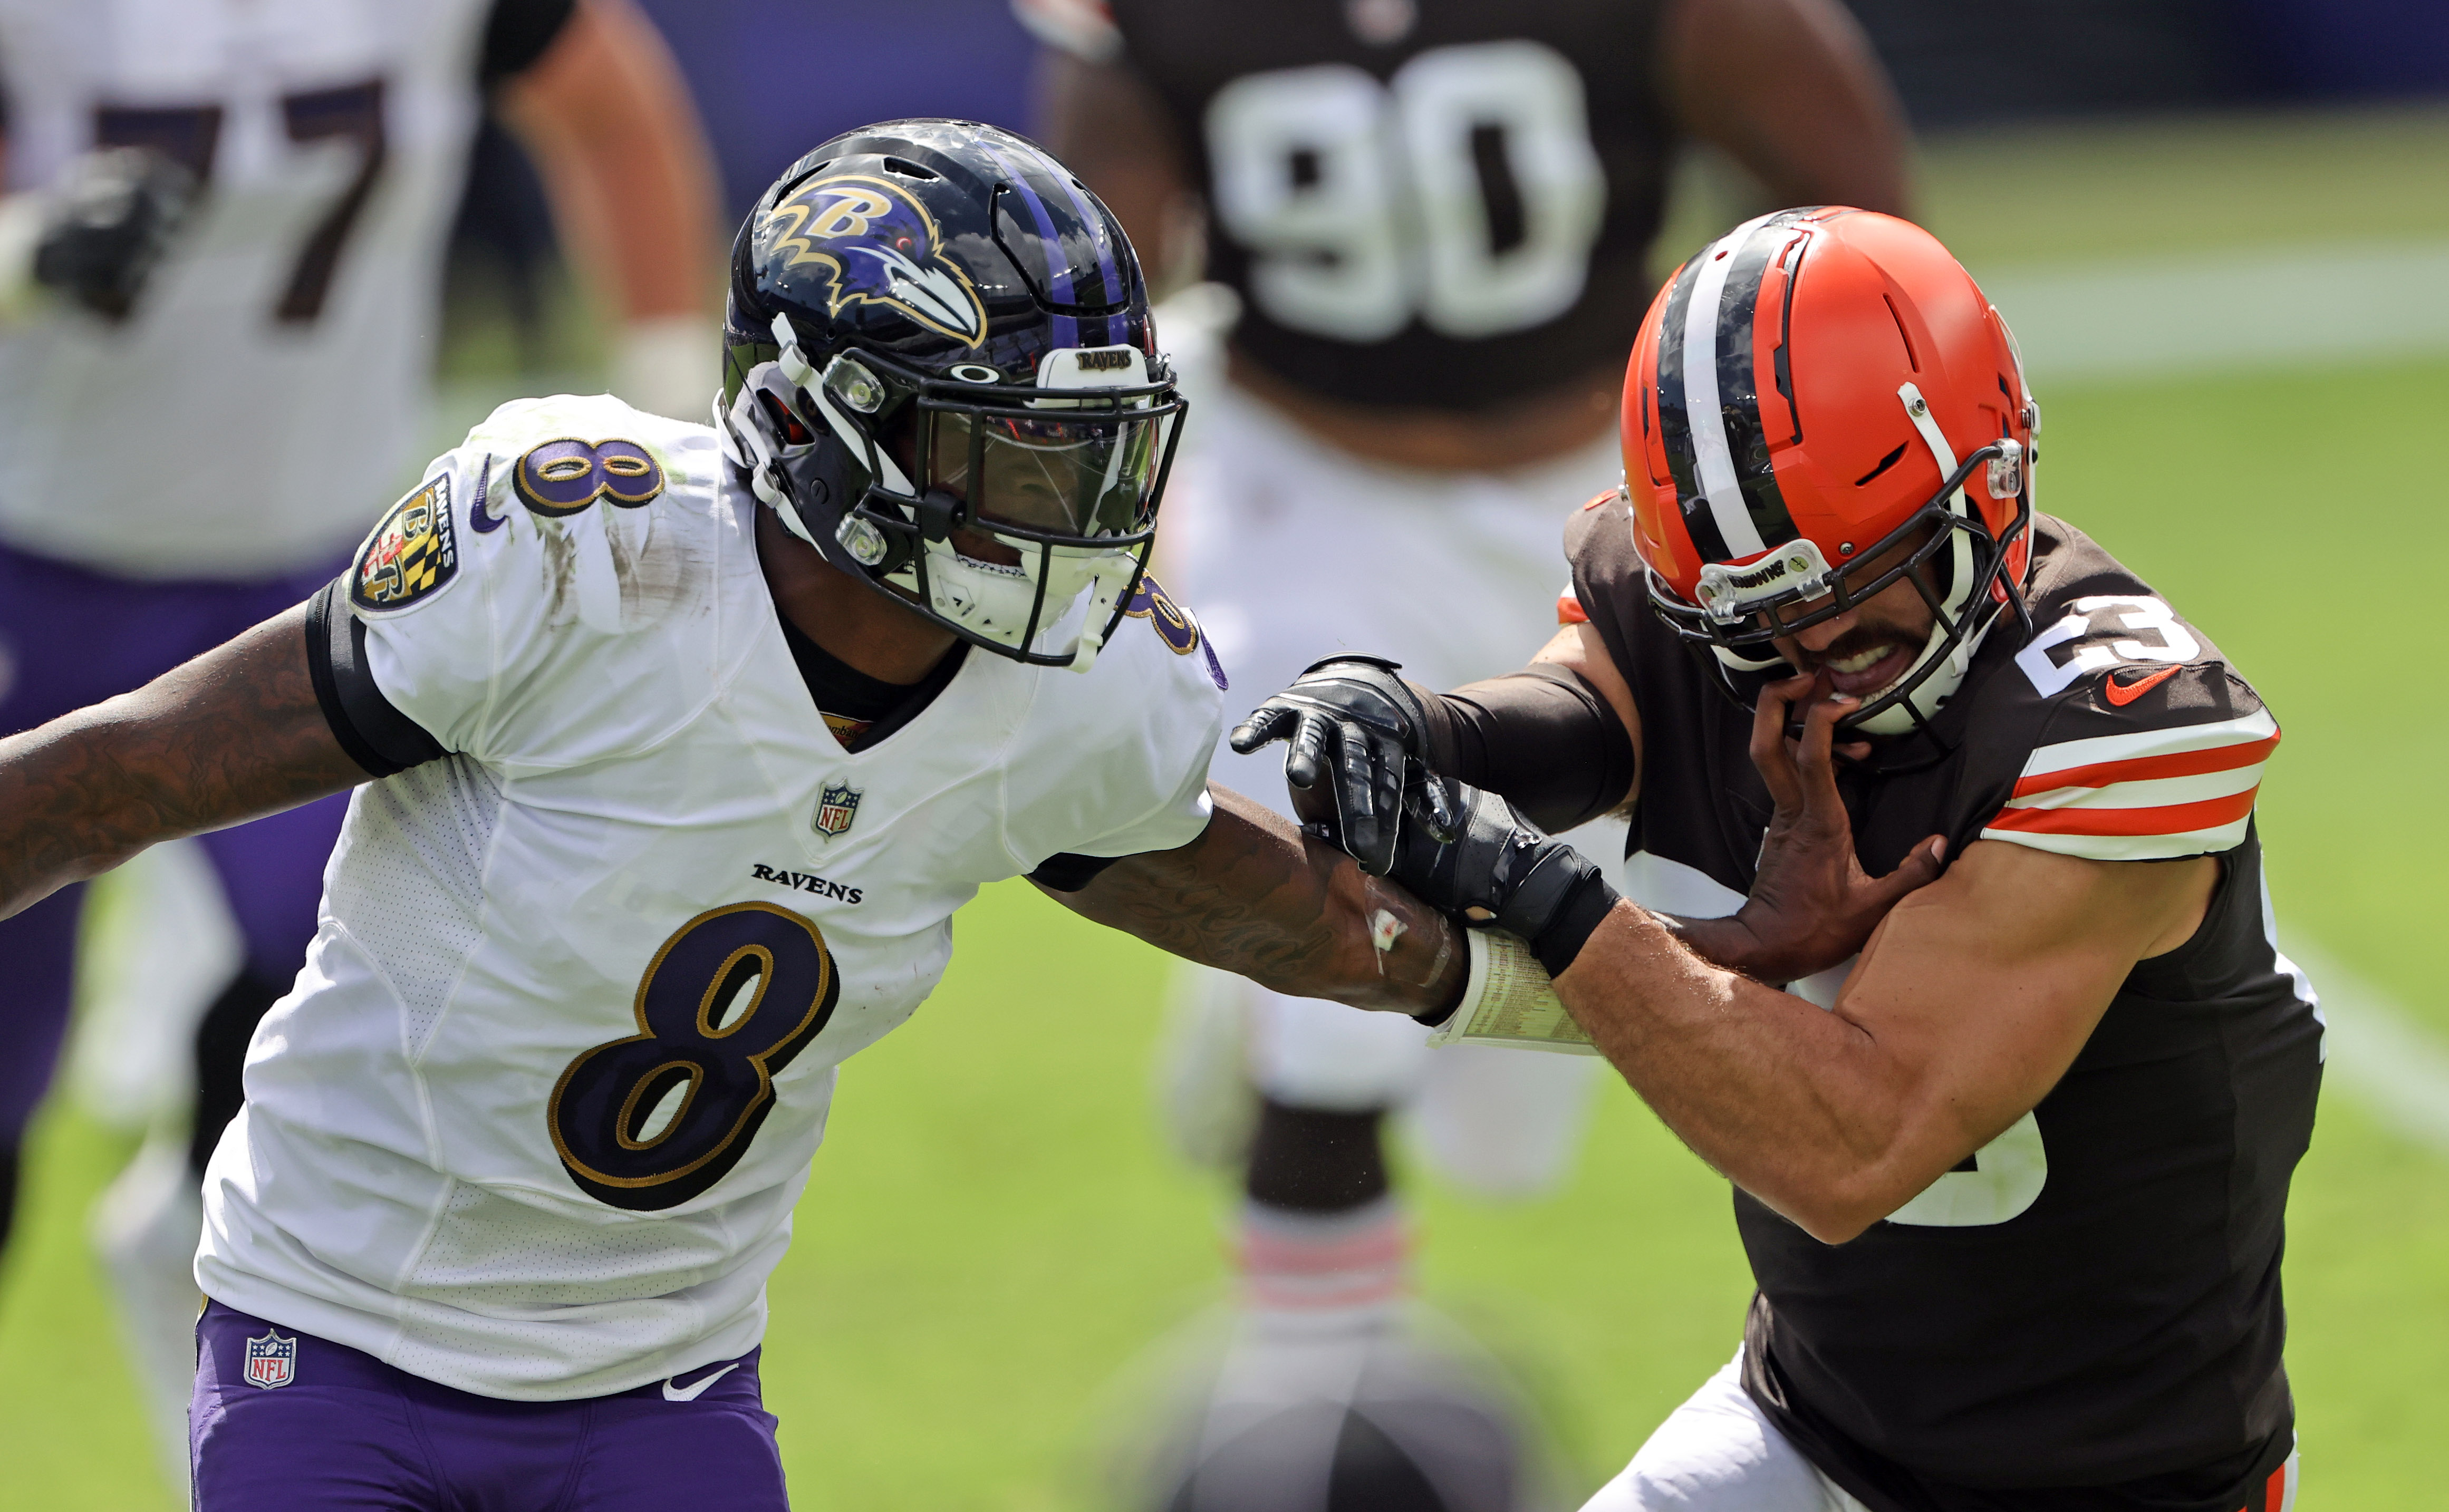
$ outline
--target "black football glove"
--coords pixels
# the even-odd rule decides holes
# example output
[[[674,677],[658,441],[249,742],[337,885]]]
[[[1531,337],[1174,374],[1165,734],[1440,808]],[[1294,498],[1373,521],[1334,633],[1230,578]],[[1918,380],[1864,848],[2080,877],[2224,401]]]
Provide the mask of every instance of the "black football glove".
[[[1277,739],[1286,740],[1285,773],[1296,812],[1308,828],[1355,857],[1364,871],[1384,876],[1393,869],[1408,815],[1438,840],[1453,838],[1457,816],[1448,784],[1431,778],[1421,695],[1397,675],[1400,664],[1378,658],[1343,655],[1316,662],[1289,687],[1262,703],[1229,736],[1234,751],[1245,756]]]
[[[1525,941],[1552,978],[1568,967],[1619,898],[1594,863],[1569,845],[1547,835],[1497,794],[1433,777],[1429,785],[1443,788],[1459,820],[1448,840],[1439,841],[1424,823],[1405,828],[1390,876],[1423,901],[1465,925],[1504,929]]]
[[[35,249],[34,280],[112,320],[125,319],[197,200],[198,181],[185,167],[150,147],[111,147],[89,152],[70,163],[53,192],[53,207]]]

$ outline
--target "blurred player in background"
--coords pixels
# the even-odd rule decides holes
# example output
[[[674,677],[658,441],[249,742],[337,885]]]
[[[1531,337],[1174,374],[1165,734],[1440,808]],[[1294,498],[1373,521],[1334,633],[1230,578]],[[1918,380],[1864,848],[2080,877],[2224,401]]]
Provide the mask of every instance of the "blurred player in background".
[[[702,413],[713,383],[701,314],[712,279],[712,196],[695,122],[653,31],[619,0],[114,0],[75,6],[0,2],[13,319],[0,329],[0,732],[20,730],[134,687],[302,598],[364,532],[363,500],[394,488],[424,424],[445,237],[485,90],[531,144],[575,253],[599,265],[627,322],[615,381],[645,405]],[[343,811],[336,797],[204,839],[244,944],[243,967],[215,997],[198,1033],[194,1139],[115,1204],[105,1253],[129,1315],[130,1339],[175,1465],[183,1465],[199,1172],[240,1099],[239,1066],[257,1019],[294,979],[315,929],[321,873]],[[5,1225],[26,1124],[49,1078],[68,1007],[81,888],[70,886],[0,926],[0,1013],[12,1045],[0,1078],[0,1225]]]
[[[1907,143],[1897,105],[1859,30],[1834,0],[1375,0],[1223,7],[1124,0],[1019,0],[1017,10],[1048,43],[1041,132],[1115,208],[1153,269],[1186,269],[1204,213],[1206,273],[1241,297],[1224,382],[1196,419],[1167,549],[1236,680],[1267,690],[1335,650],[1399,645],[1416,679],[1441,687],[1505,670],[1508,646],[1552,619],[1559,514],[1621,477],[1612,427],[1622,362],[1654,287],[1647,265],[1679,138],[1716,144],[1759,179],[1773,203],[1847,202],[1904,211]],[[1408,1104],[1423,1151],[1446,1175],[1483,1194],[1530,1194],[1560,1178],[1582,1123],[1591,1067],[1574,1060],[1458,1049],[1428,1057],[1417,1026],[1215,979],[1205,1074],[1176,1078],[1174,1116],[1193,1148],[1241,1158],[1225,1110],[1247,1106],[1240,1060],[1262,1100],[1248,1152],[1243,1255],[1253,1319],[1312,1337],[1328,1313],[1363,1331],[1399,1289],[1408,1245],[1382,1163],[1379,1125],[1389,1107]],[[1225,754],[1219,770],[1252,794],[1278,794],[1274,772]]]

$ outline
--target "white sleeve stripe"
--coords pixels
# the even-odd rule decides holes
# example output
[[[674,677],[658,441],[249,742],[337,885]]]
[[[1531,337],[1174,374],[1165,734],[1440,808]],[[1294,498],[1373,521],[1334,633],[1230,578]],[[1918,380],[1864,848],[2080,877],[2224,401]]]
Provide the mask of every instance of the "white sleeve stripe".
[[[2186,776],[2119,781],[2104,787],[2067,786],[2010,798],[2006,807],[2046,809],[2089,808],[2106,809],[2152,808],[2195,802],[2251,792],[2260,784],[2264,762],[2252,766]]]
[[[2066,741],[2035,748],[2022,770],[2026,776],[2138,757],[2186,753],[2267,739],[2279,732],[2267,710],[2258,710],[2247,717],[2192,725],[2165,727],[2133,733]]]
[[[2131,835],[2105,835],[1984,829],[1978,838],[2008,842],[2055,853],[2101,861],[2136,861],[2172,859],[2228,851],[2244,841],[2250,815],[2228,824],[2174,833]]]

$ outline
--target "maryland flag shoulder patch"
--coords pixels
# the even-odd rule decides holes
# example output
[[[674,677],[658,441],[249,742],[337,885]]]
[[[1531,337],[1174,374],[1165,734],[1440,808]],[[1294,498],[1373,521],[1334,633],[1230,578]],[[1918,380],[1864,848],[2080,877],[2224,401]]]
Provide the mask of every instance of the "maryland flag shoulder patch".
[[[396,504],[372,531],[349,571],[349,596],[355,607],[369,614],[402,610],[434,595],[453,580],[457,567],[456,545],[450,501],[450,481],[447,473],[432,479]]]

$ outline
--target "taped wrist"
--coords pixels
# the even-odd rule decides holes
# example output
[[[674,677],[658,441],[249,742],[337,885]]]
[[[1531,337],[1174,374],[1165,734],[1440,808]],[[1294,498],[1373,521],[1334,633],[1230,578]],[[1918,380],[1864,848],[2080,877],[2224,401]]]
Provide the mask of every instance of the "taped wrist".
[[[1574,887],[1537,939],[1528,942],[1552,979],[1562,974],[1574,961],[1589,939],[1621,898],[1593,867]]]
[[[1570,669],[1544,663],[1437,696],[1419,689],[1429,763],[1441,774],[1503,795],[1543,829],[1553,833],[1578,825],[1616,808],[1631,788],[1637,767],[1632,743],[1617,713],[1592,684]]]
[[[1593,863],[1564,843],[1551,842],[1511,892],[1494,922],[1525,939],[1552,979],[1563,972],[1619,898]]]

